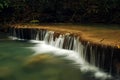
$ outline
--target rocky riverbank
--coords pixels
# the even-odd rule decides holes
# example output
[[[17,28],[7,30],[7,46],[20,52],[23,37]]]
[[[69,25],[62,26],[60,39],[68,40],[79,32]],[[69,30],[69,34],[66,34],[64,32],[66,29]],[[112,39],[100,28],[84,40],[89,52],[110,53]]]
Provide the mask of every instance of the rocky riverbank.
[[[50,24],[44,25],[46,24],[42,25],[44,24],[40,25],[22,24],[13,24],[15,25],[10,25],[10,27],[21,28],[31,28],[40,29],[44,29],[54,31],[58,33],[70,33],[71,35],[80,36],[81,41],[89,42],[90,43],[96,45],[109,46],[117,48],[120,48],[120,30],[119,26],[111,26],[111,25],[106,27],[105,25],[98,26],[96,25],[92,26],[84,25],[80,26],[82,25],[65,24]]]

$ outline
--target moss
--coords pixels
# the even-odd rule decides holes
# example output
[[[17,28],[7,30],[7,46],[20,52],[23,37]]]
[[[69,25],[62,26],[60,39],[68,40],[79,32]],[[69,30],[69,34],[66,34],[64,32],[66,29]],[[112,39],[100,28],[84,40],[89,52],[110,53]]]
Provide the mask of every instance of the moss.
[[[0,67],[0,80],[9,80],[7,79],[11,80],[14,80],[13,72],[12,69],[11,69],[8,67]]]
[[[30,23],[39,23],[39,20],[31,20]]]
[[[33,69],[34,71],[35,67],[38,71],[41,67],[41,69],[47,66],[48,65],[58,65],[63,62],[61,61],[63,60],[58,59],[54,56],[49,54],[38,54],[40,55],[31,56],[27,58],[23,64],[24,71],[25,69],[28,70],[32,70]]]

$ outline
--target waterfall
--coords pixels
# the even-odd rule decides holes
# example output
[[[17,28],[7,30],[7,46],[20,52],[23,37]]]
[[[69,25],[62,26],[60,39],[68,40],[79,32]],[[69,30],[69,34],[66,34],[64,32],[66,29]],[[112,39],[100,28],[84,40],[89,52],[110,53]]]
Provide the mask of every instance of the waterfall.
[[[10,37],[11,35],[12,37],[12,39],[18,39],[31,40],[39,40],[37,41],[41,40],[44,40],[44,38],[46,34],[46,30],[42,29],[38,30],[40,29],[36,29],[22,28],[10,28],[8,29],[9,33],[8,31]]]
[[[10,36],[13,36],[15,40],[17,38],[27,40],[38,40],[36,41],[44,40],[45,44],[50,45],[54,47],[71,51],[71,50],[74,51],[77,56],[79,56],[83,62],[81,63],[83,64],[85,63],[86,64],[82,69],[86,67],[87,67],[86,69],[88,68],[87,65],[91,65],[94,69],[94,67],[98,67],[97,69],[97,71],[99,67],[99,69],[108,73],[111,74],[113,73],[114,74],[116,73],[118,69],[115,68],[117,64],[114,63],[116,63],[115,61],[119,62],[120,50],[116,49],[111,48],[113,47],[108,47],[99,45],[95,45],[87,41],[85,42],[86,41],[81,41],[80,37],[78,36],[74,36],[74,34],[72,35],[69,33],[63,34],[57,33],[53,31],[50,31],[42,29],[35,29],[19,28],[9,28],[9,32]],[[91,70],[93,70],[92,67]]]
[[[63,47],[64,39],[64,35],[59,35],[59,37],[55,39],[55,41],[54,46],[62,49]]]
[[[97,51],[97,47],[95,46],[91,46],[89,42],[84,46],[80,41],[79,37],[72,36],[71,37],[69,33],[67,34],[61,35],[60,33],[59,37],[55,37],[55,40],[53,40],[54,34],[56,34],[52,31],[48,31],[45,36],[45,40],[44,38],[45,43],[53,46],[56,47],[63,49],[73,50],[74,51],[80,54],[78,55],[82,57],[81,58],[86,62],[89,62],[86,64],[88,64],[99,67],[100,69],[101,67],[101,65],[105,65],[101,63],[104,62],[104,54],[103,56],[102,59],[103,57],[102,61],[100,61],[101,57],[99,57],[103,54],[99,54],[101,53]],[[99,64],[100,62],[101,64]]]
[[[36,40],[39,40],[39,31],[37,31],[36,38]]]

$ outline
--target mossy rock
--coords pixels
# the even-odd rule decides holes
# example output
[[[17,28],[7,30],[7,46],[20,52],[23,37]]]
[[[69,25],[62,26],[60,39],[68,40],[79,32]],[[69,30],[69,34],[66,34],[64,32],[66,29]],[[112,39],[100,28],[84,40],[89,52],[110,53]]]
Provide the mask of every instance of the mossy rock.
[[[31,20],[30,23],[39,23],[39,20]]]
[[[30,57],[26,59],[23,65],[23,68],[28,69],[41,68],[45,67],[47,65],[56,65],[63,62],[62,61],[62,60],[59,59],[52,55],[46,54],[40,54],[38,55],[30,56]]]
[[[0,80],[14,80],[13,71],[8,67],[0,67]]]

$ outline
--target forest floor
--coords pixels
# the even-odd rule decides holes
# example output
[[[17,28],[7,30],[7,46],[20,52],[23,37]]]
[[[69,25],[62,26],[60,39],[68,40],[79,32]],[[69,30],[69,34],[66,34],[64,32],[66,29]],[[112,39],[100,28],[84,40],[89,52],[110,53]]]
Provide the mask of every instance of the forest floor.
[[[38,24],[40,25],[32,24],[13,24],[15,25],[11,25],[18,28],[37,28],[50,30],[58,32],[62,32],[66,33],[67,32],[73,34],[75,34],[81,37],[82,40],[88,41],[95,44],[98,44],[110,46],[120,48],[120,25],[96,25],[98,24],[94,25],[88,25],[72,24]]]

